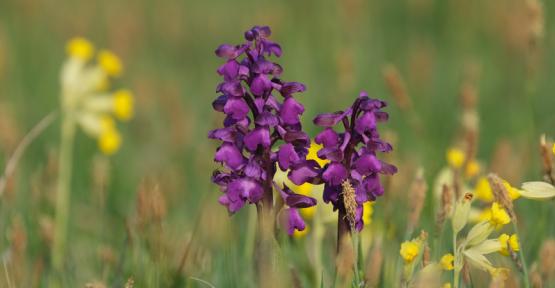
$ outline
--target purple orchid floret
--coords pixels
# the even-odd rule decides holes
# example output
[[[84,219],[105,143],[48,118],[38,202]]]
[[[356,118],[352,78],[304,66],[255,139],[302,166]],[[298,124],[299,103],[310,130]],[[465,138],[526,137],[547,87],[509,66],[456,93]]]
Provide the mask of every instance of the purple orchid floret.
[[[219,198],[219,202],[227,207],[230,213],[235,213],[246,204],[254,204],[272,207],[274,187],[278,192],[287,207],[282,214],[288,215],[288,231],[290,235],[296,230],[303,230],[305,225],[297,209],[313,206],[317,203],[314,198],[293,193],[288,187],[281,189],[273,180],[277,166],[284,170],[290,169],[289,178],[296,184],[317,181],[319,165],[306,160],[310,139],[302,129],[300,118],[305,108],[292,96],[296,93],[305,91],[305,85],[295,82],[284,82],[279,78],[283,70],[280,65],[269,60],[270,56],[280,57],[282,53],[280,45],[267,39],[271,34],[271,28],[256,26],[245,32],[245,42],[236,46],[225,44],[220,46],[215,52],[217,56],[227,60],[216,72],[223,77],[223,82],[218,85],[216,90],[219,94],[212,104],[214,109],[226,115],[222,128],[210,131],[208,137],[222,142],[215,154],[214,161],[222,163],[224,168],[214,171],[212,181],[219,186],[224,194]]]
[[[377,128],[377,123],[386,121],[389,117],[386,112],[381,111],[387,104],[383,101],[369,98],[365,92],[361,92],[353,105],[346,110],[333,113],[320,114],[314,120],[314,124],[326,128],[315,137],[315,142],[323,146],[318,152],[318,157],[331,161],[321,169],[321,179],[325,184],[323,196],[324,202],[333,204],[334,210],[339,210],[346,214],[346,209],[343,199],[343,184],[347,181],[354,190],[356,203],[355,227],[359,232],[364,226],[362,218],[363,204],[368,201],[373,201],[384,193],[384,189],[381,184],[379,174],[393,174],[397,172],[396,167],[377,158],[377,152],[388,152],[392,150],[391,145],[380,138]],[[341,122],[345,130],[340,133],[333,128]]]

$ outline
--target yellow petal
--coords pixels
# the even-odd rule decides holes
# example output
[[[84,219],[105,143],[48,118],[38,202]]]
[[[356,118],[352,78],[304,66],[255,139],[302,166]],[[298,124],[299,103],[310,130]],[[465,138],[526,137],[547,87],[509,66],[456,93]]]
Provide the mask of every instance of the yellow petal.
[[[129,90],[120,90],[115,92],[113,97],[114,113],[117,118],[121,120],[126,121],[132,118],[134,113],[134,100],[132,94]]]
[[[446,155],[447,161],[450,166],[454,168],[461,168],[464,163],[466,157],[465,153],[461,150],[456,148],[452,148],[448,150]]]
[[[98,57],[98,62],[101,68],[109,75],[115,77],[120,76],[122,72],[123,68],[121,61],[113,52],[107,50],[103,50],[99,52]]]
[[[119,133],[116,129],[108,129],[104,131],[103,132],[98,139],[98,143],[100,151],[103,153],[107,155],[111,155],[115,153],[119,148],[121,145],[121,141],[122,143],[121,137]]]
[[[94,47],[91,42],[84,38],[80,37],[76,37],[68,41],[66,48],[67,52],[70,57],[78,59],[85,61],[89,60],[92,56],[94,52]]]
[[[454,268],[453,261],[454,263],[454,255],[450,253],[443,255],[441,259],[440,258],[440,263],[443,269],[446,270],[453,270]]]

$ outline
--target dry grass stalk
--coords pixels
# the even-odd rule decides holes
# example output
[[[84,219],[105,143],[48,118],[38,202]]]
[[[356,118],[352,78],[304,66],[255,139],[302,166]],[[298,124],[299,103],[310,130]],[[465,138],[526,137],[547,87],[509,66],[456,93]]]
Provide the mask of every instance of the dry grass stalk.
[[[154,181],[155,184],[151,184],[152,181],[144,180],[139,189],[137,196],[137,212],[138,222],[139,226],[144,228],[145,225],[152,224],[160,224],[165,218],[167,211],[165,198],[162,192],[161,192],[159,184]]]
[[[552,173],[553,167],[553,163],[551,155],[552,154],[552,150],[547,142],[545,134],[542,134],[540,138],[540,152],[542,160],[544,176],[544,180],[552,184],[555,184],[555,180]]]
[[[425,267],[429,265],[431,260],[431,251],[429,246],[427,244],[424,248],[422,259],[422,267]]]
[[[510,216],[512,220],[516,223],[516,216],[514,210],[513,204],[506,187],[503,182],[496,174],[490,173],[487,177],[493,193],[495,201],[499,203],[507,212]]]
[[[410,98],[408,95],[404,80],[402,78],[398,70],[394,65],[390,64],[383,68],[382,73],[386,84],[391,94],[393,99],[399,108],[404,111],[409,111],[412,107],[412,103]]]
[[[549,239],[543,242],[541,247],[539,256],[540,260],[539,265],[539,270],[543,277],[549,279],[553,277],[555,273],[555,239]]]
[[[133,288],[134,286],[134,281],[132,277],[129,277],[124,287],[125,288]]]
[[[367,283],[368,287],[376,287],[379,285],[382,267],[384,257],[382,249],[382,239],[380,238],[376,240],[376,241],[372,249],[368,258],[368,262],[367,267],[365,272],[365,276]]]
[[[408,220],[408,227],[409,231],[413,231],[420,219],[421,213],[424,205],[427,189],[428,191],[428,186],[424,178],[424,173],[422,168],[419,168],[416,173],[416,175],[411,185],[409,192],[409,199],[412,199],[409,203],[410,209]]]
[[[436,219],[436,230],[438,234],[443,230],[443,226],[445,222],[445,221],[449,216],[451,214],[453,202],[453,196],[451,190],[450,190],[448,185],[444,184],[442,187],[441,202],[440,210],[437,214]]]

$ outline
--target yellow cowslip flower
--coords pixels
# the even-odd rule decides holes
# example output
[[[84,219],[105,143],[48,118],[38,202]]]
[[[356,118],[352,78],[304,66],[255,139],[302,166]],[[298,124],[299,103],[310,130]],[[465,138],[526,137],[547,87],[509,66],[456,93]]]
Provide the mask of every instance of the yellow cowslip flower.
[[[553,154],[555,154],[555,144],[554,142],[552,149]]]
[[[66,46],[66,50],[70,57],[78,59],[84,61],[88,61],[93,55],[94,51],[94,47],[91,42],[84,38],[80,37],[75,37],[68,42]]]
[[[306,236],[309,232],[309,227],[310,226],[306,225],[304,230],[300,231],[299,231],[295,229],[293,235],[294,238],[298,238],[297,239],[306,237]]]
[[[103,50],[99,52],[98,57],[98,62],[101,68],[110,76],[116,77],[121,75],[123,68],[121,61],[113,52],[107,50]]]
[[[492,202],[494,199],[493,192],[489,183],[488,179],[485,177],[481,177],[477,182],[475,188],[475,197],[485,202]],[[503,184],[512,200],[517,200],[520,196],[519,189],[512,187],[507,181],[503,180]]]
[[[123,120],[129,120],[133,115],[134,103],[132,93],[127,90],[120,90],[114,93],[108,92],[110,77],[120,75],[122,71],[122,65],[118,57],[111,52],[104,50],[99,52],[97,56],[97,63],[89,64],[88,62],[94,55],[95,48],[89,41],[83,38],[73,38],[68,43],[66,48],[69,57],[64,63],[61,73],[62,97],[62,109],[71,121],[75,121],[88,135],[97,139],[99,149],[104,153],[109,155],[115,153],[121,145],[122,140],[115,123],[113,117]]]
[[[415,241],[406,241],[401,244],[400,253],[401,257],[403,258],[406,263],[410,263],[419,255],[420,249],[420,244]]]
[[[447,282],[446,284],[445,282],[442,286],[442,288],[451,288],[451,286],[452,288],[451,283]]]
[[[113,101],[114,113],[117,118],[121,120],[126,121],[132,118],[134,110],[134,100],[132,95],[129,90],[119,90],[113,94]]]
[[[465,176],[468,178],[472,178],[478,175],[481,169],[480,165],[477,160],[471,159],[467,164],[465,168]]]
[[[452,148],[448,149],[446,154],[447,162],[450,166],[457,169],[461,168],[465,161],[466,157],[465,153],[461,150],[457,148]]]
[[[512,251],[517,252],[521,249],[520,248],[517,234],[514,234],[510,236],[506,234],[501,234],[498,239],[501,245],[501,250],[498,252],[503,255],[508,256],[509,254],[509,246]]]
[[[500,206],[497,202],[493,202],[491,208],[491,215],[489,219],[490,224],[497,229],[499,229],[503,226],[507,224],[511,221],[510,217],[504,208]]]
[[[446,270],[453,270],[454,268],[454,255],[450,253],[443,255],[440,260],[440,264],[443,269]]]
[[[365,225],[371,224],[373,211],[373,206],[374,202],[372,201],[368,201],[363,204],[363,214],[362,218]]]
[[[111,155],[115,153],[119,148],[121,145],[121,137],[119,133],[116,129],[108,129],[102,133],[99,137],[98,140],[98,144],[101,151],[102,152],[107,155]]]
[[[317,153],[323,146],[314,142],[311,142],[309,149],[308,148],[307,160],[314,160],[322,167],[328,163],[330,162],[330,161],[326,159],[322,159],[318,157]]]

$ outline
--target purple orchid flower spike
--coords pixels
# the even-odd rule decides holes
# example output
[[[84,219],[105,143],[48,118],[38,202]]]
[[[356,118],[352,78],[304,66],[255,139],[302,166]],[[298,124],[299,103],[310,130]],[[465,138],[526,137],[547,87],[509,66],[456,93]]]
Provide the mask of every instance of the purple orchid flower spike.
[[[224,168],[215,171],[211,181],[220,186],[223,194],[218,201],[232,213],[239,211],[246,204],[256,204],[269,211],[273,208],[273,191],[278,191],[286,206],[284,210],[288,216],[288,233],[292,234],[296,230],[303,230],[305,225],[297,209],[316,205],[316,200],[309,197],[295,194],[286,186],[282,191],[273,181],[277,167],[290,170],[290,179],[297,184],[316,181],[318,174],[317,168],[313,163],[306,160],[310,139],[302,129],[300,117],[304,111],[303,105],[296,100],[293,95],[306,90],[303,84],[295,82],[284,82],[279,78],[283,71],[282,66],[267,59],[272,56],[280,57],[282,53],[281,47],[268,39],[271,34],[270,28],[265,26],[256,26],[244,33],[246,41],[242,44],[234,45],[223,44],[215,50],[216,55],[225,59],[225,63],[217,69],[217,73],[223,77],[223,82],[218,85],[216,90],[219,94],[212,104],[214,109],[226,115],[222,128],[210,131],[208,137],[222,142],[215,154],[214,161],[221,163]]]
[[[380,180],[379,174],[393,174],[397,172],[396,167],[377,158],[377,152],[388,152],[392,150],[391,145],[383,141],[380,137],[377,128],[377,123],[388,120],[388,114],[380,110],[387,105],[384,101],[369,98],[365,92],[361,92],[351,107],[344,111],[321,114],[314,119],[314,124],[326,128],[315,137],[315,142],[324,146],[318,152],[319,158],[331,160],[320,171],[321,180],[325,183],[323,198],[326,203],[331,202],[335,210],[339,211],[339,224],[347,224],[350,229],[362,230],[364,224],[362,218],[363,204],[368,201],[373,201],[378,197],[383,194],[384,190]],[[344,131],[340,133],[335,131],[334,127],[340,123],[344,126]]]

